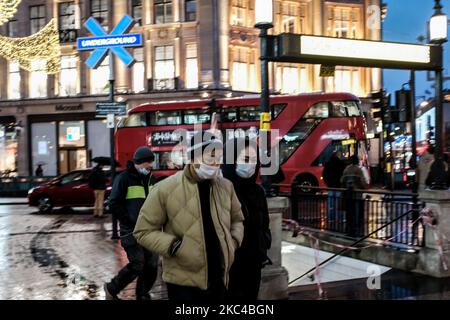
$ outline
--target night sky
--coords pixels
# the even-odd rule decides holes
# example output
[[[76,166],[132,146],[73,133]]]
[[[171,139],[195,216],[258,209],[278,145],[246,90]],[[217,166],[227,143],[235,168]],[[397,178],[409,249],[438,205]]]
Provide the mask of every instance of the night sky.
[[[383,0],[388,6],[388,12],[383,24],[383,40],[388,41],[419,43],[417,39],[420,35],[427,37],[427,22],[434,13],[434,0]],[[402,84],[409,81],[409,71],[384,70],[384,88],[395,96],[393,93],[401,88]],[[422,99],[420,96],[434,97],[434,81],[427,81],[427,76],[426,72],[416,72],[416,96],[418,104]],[[444,75],[450,78],[450,46],[448,41],[444,47],[444,59],[445,66]],[[443,7],[443,12],[450,16],[450,0],[440,0]],[[444,82],[443,88],[450,88],[450,79]],[[429,90],[431,94],[426,94],[425,90]],[[393,104],[394,98],[390,98]]]

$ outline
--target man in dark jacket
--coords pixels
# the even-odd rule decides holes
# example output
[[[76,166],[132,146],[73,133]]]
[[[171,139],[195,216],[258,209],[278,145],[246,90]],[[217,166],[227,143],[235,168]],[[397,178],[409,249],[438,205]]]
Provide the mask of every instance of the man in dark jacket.
[[[94,190],[95,201],[94,208],[94,217],[103,217],[103,208],[104,198],[106,187],[106,179],[101,165],[99,164],[94,167],[89,177],[89,187]]]
[[[346,166],[344,162],[340,158],[340,152],[334,152],[328,162],[325,163],[323,171],[323,178],[328,188],[341,188],[341,183],[340,181]],[[343,219],[343,215],[339,214],[338,210],[341,194],[339,191],[333,190],[328,190],[328,222],[333,223],[337,213],[340,215],[339,220],[339,224]]]
[[[127,255],[129,262],[111,281],[104,286],[106,300],[118,299],[116,295],[137,277],[136,290],[136,300],[146,300],[150,299],[149,292],[155,282],[157,275],[158,256],[139,245],[132,234],[135,227],[140,210],[150,190],[156,182],[151,172],[152,165],[154,161],[154,155],[150,148],[144,146],[138,148],[135,153],[132,161],[127,162],[127,169],[118,176],[114,181],[110,198],[110,207],[112,214],[115,214],[120,223],[120,230],[121,244]]]
[[[359,165],[360,161],[357,155],[350,156],[350,163],[344,170],[341,180],[342,185],[347,189],[350,194],[345,194],[346,209],[347,215],[346,219],[347,225],[347,234],[352,237],[364,235],[364,227],[365,219],[363,195],[361,190],[367,189],[369,186],[364,176],[364,173]]]

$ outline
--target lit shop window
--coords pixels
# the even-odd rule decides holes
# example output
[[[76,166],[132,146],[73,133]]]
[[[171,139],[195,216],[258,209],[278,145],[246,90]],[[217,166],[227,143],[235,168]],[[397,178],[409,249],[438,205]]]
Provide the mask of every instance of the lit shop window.
[[[231,25],[249,27],[253,27],[254,23],[254,0],[233,0],[231,10],[230,21]]]
[[[336,69],[334,77],[328,77],[327,82],[327,92],[347,92],[352,93],[358,96],[362,96],[362,92],[360,76],[360,70],[356,69]]]
[[[41,98],[47,96],[47,81],[46,64],[46,60],[36,60],[31,62],[31,67],[29,87],[29,94],[30,98]]]
[[[8,89],[8,98],[11,99],[20,99],[21,97],[21,80],[19,64],[18,62],[10,62],[9,65]]]
[[[77,85],[77,81],[78,77],[77,70],[77,56],[61,56],[61,67],[59,83],[60,84],[59,89],[59,96],[72,96],[78,94]]]
[[[173,46],[160,46],[155,48],[155,56],[154,79],[154,90],[169,90],[175,88],[175,83],[174,79],[175,73],[174,54],[174,50]]]
[[[134,57],[136,61],[133,66],[132,68],[132,72],[133,82],[132,81],[133,88],[133,92],[137,93],[142,92],[145,90],[145,84],[144,86],[145,78],[144,52],[142,47],[134,50]]]
[[[109,59],[104,59],[100,66],[99,66],[95,69],[91,69],[90,72],[90,81],[91,93],[94,94],[101,94],[108,93],[109,87],[109,72],[110,74],[109,65]]]
[[[276,2],[274,8],[275,17],[275,21],[280,22],[275,25],[279,28],[279,33],[305,33],[306,5],[301,4],[297,3],[288,3]]]
[[[329,14],[328,19],[328,35],[341,38],[358,38],[358,25],[360,20],[359,15],[360,17],[359,8],[350,8],[332,7],[328,9]]]
[[[256,80],[256,73],[255,58],[254,51],[246,48],[242,48],[236,47],[234,49],[233,56],[232,79],[233,83],[232,84],[234,90],[249,91],[257,91],[258,84]]]
[[[188,44],[186,47],[186,79],[185,86],[187,89],[191,89],[198,88],[198,71],[197,48],[197,44]]]
[[[276,90],[282,93],[302,93],[307,91],[307,85],[308,81],[306,68],[302,67],[302,68],[286,66],[277,66],[276,81]]]

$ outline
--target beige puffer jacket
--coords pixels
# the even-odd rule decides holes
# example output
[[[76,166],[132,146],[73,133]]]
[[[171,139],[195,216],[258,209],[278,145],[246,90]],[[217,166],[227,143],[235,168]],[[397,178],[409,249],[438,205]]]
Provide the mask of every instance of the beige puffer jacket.
[[[134,231],[134,235],[139,244],[151,251],[158,253],[163,256],[163,280],[173,284],[196,287],[205,290],[208,284],[206,250],[204,240],[200,199],[197,184],[198,178],[190,164],[184,170],[156,184],[147,198],[142,208]],[[228,288],[228,272],[234,260],[234,252],[241,244],[243,237],[243,216],[240,203],[235,193],[232,183],[223,177],[219,177],[212,181],[210,202],[212,218],[220,243],[223,255],[224,273],[224,285]],[[168,254],[172,243],[177,238],[182,239],[182,243],[173,258]]]

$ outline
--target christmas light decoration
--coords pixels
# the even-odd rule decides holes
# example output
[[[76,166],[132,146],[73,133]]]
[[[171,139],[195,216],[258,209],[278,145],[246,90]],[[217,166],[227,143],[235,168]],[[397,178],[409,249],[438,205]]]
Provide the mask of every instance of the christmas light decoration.
[[[22,0],[0,0],[0,25],[4,24],[4,23],[12,18],[17,11],[17,8],[21,1]]]
[[[46,26],[37,33],[27,37],[19,38],[15,38],[5,37],[0,35],[0,56],[5,58],[10,61],[15,61],[19,63],[20,67],[28,71],[44,71],[49,74],[54,74],[59,72],[60,68],[60,53],[59,34],[56,19],[52,19]]]

